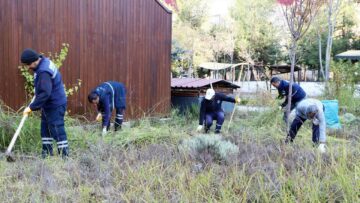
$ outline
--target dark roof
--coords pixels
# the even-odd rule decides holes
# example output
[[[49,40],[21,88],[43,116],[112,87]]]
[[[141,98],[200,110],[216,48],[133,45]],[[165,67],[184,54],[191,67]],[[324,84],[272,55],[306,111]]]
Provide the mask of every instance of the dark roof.
[[[280,73],[287,73],[291,72],[291,65],[284,64],[286,65],[274,65],[268,66],[269,69],[275,71],[279,72]],[[295,66],[294,69],[294,71],[298,71],[302,69],[298,66]]]
[[[212,79],[194,78],[172,78],[171,81],[171,88],[192,88],[190,89],[199,88],[210,87],[210,83],[215,84],[223,84],[223,85],[233,89],[240,88],[240,86],[222,79]]]
[[[358,60],[360,60],[360,50],[351,50],[344,52],[336,55],[335,58],[340,59]]]

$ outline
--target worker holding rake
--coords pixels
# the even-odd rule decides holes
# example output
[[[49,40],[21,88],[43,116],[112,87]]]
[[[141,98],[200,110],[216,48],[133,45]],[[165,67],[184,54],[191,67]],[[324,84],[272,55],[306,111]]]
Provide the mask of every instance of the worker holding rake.
[[[240,103],[240,98],[236,97],[237,98],[229,97],[221,93],[215,93],[214,89],[211,88],[206,91],[206,94],[204,98],[201,103],[200,109],[199,124],[197,131],[199,132],[204,129],[203,128],[204,124],[205,126],[205,133],[208,133],[213,122],[213,119],[217,121],[215,129],[215,133],[220,133],[224,119],[224,112],[221,106],[223,101],[225,101],[235,103]]]
[[[110,81],[109,82],[105,82],[96,87],[88,96],[89,102],[97,106],[98,114],[96,120],[101,121],[102,119],[102,135],[105,135],[109,129],[110,125],[110,120],[113,109],[116,109],[116,114],[114,127],[116,131],[122,128],[121,127],[124,117],[123,115],[126,107],[126,90],[124,84],[118,82]]]
[[[58,153],[64,158],[69,155],[69,150],[67,137],[64,125],[64,116],[66,111],[67,101],[61,74],[53,62],[49,59],[42,56],[32,49],[25,49],[21,55],[21,62],[34,72],[34,78],[35,98],[23,112],[24,116],[28,116],[32,111],[41,110],[41,126],[42,148],[42,157],[53,156],[53,149],[52,144],[54,140],[57,142]]]

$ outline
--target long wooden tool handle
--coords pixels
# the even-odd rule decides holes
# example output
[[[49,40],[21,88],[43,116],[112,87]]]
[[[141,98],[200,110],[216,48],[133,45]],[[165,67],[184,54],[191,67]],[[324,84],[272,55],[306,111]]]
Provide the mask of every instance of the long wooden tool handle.
[[[228,124],[227,132],[229,132],[229,129],[234,115],[237,105],[238,104],[234,103],[234,107],[231,115],[230,120]]]
[[[27,119],[28,115],[24,115],[22,118],[20,123],[14,135],[13,136],[13,137],[6,151],[6,155],[9,155],[10,154],[13,147],[17,139],[17,138],[19,135],[24,124],[26,119]]]

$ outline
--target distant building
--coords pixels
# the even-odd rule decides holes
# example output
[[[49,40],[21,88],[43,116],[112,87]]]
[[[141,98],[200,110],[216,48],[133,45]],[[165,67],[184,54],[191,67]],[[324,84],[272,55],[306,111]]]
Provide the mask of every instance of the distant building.
[[[220,79],[213,79],[191,78],[171,78],[171,103],[173,107],[179,108],[182,113],[193,105],[199,105],[205,94],[207,89],[213,87],[214,90],[219,93],[223,93],[227,95],[233,95],[236,89],[240,88],[240,86],[224,80]],[[234,104],[227,102],[223,102],[222,106],[225,112],[231,112],[233,108]]]
[[[351,50],[344,52],[336,55],[335,58],[337,59],[352,60],[350,61],[355,62],[360,61],[360,50]]]

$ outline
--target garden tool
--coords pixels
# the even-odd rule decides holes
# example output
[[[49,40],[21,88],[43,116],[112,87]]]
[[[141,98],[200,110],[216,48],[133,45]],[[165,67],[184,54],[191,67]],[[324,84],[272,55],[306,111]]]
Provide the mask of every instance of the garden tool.
[[[28,115],[23,115],[23,116],[19,125],[14,135],[13,136],[11,141],[7,149],[5,154],[7,158],[7,161],[10,162],[14,162],[15,160],[15,159],[11,154],[12,149],[17,139],[17,138],[19,135],[24,124],[26,119],[27,119]]]
[[[17,139],[26,120],[28,116],[28,114],[23,114],[23,116],[19,125],[14,135],[13,136],[11,141],[5,153],[8,162],[14,162],[15,160],[11,153],[13,147]],[[35,95],[30,102],[31,104],[35,99]]]
[[[235,98],[236,102],[235,102],[234,106],[230,119],[227,130],[228,133],[229,131],[229,130],[231,123],[233,119],[234,114],[238,103],[239,103],[240,103],[240,99],[239,96],[236,96]],[[237,100],[239,100],[238,102]]]

